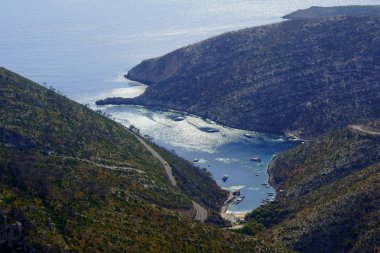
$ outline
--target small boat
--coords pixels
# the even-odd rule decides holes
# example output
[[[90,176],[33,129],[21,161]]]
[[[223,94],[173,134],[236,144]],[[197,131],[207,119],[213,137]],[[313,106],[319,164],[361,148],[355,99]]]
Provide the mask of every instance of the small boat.
[[[196,163],[200,161],[201,160],[197,159],[195,159],[191,162]]]
[[[256,162],[261,162],[261,158],[257,157],[253,157],[249,160]]]
[[[259,174],[255,174],[255,176],[259,176]]]
[[[244,137],[249,138],[253,138],[255,137],[250,134],[246,133],[245,132]]]
[[[219,130],[215,128],[207,127],[202,127],[198,129],[200,130],[207,133],[214,133],[219,132]]]
[[[269,185],[266,183],[262,183],[262,185],[267,186],[265,185]]]
[[[176,116],[171,120],[178,121],[183,121],[185,118],[181,116]]]
[[[146,134],[144,135],[143,136],[143,137],[151,141],[154,139],[154,138],[147,134]]]
[[[228,175],[223,175],[222,180],[224,181],[222,182],[226,182],[228,178]]]
[[[275,194],[273,193],[268,193],[268,196],[273,196]]]
[[[241,197],[237,197],[233,202],[234,204],[238,204],[243,201],[245,197],[243,196]]]

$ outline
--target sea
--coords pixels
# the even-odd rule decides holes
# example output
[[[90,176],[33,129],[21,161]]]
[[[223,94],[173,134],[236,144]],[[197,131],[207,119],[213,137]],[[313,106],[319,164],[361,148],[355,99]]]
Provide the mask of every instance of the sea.
[[[26,77],[38,83],[54,87],[69,98],[98,110],[111,114],[113,119],[127,126],[132,124],[139,128],[142,134],[147,135],[160,145],[192,162],[201,169],[210,171],[214,179],[221,187],[232,190],[239,188],[244,199],[241,203],[228,206],[228,212],[247,212],[256,208],[275,191],[270,186],[266,185],[268,180],[267,167],[273,156],[298,144],[286,140],[283,136],[233,129],[196,116],[161,108],[149,108],[138,106],[95,106],[94,101],[111,96],[133,97],[145,92],[145,85],[126,80],[123,76],[128,70],[145,59],[157,57],[183,46],[226,32],[254,26],[282,22],[281,17],[293,11],[313,6],[368,5],[380,4],[380,0],[365,0],[361,1],[347,0],[334,1],[328,0],[305,0],[301,1],[285,0],[90,0],[1,0],[0,31],[0,65]],[[260,162],[251,161],[252,156],[260,158]],[[179,116],[184,118],[180,121],[172,120]],[[221,179],[225,175],[229,176],[225,182]],[[207,129],[215,129],[209,133]]]

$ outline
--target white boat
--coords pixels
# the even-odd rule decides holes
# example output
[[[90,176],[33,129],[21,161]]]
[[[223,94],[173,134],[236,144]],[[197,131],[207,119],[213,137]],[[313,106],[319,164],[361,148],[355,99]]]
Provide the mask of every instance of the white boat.
[[[244,137],[250,138],[254,138],[255,137],[250,134],[246,133],[245,132]]]
[[[257,157],[253,157],[249,160],[256,162],[261,162],[261,158]]]
[[[175,121],[183,121],[185,118],[181,116],[177,116],[172,119]]]

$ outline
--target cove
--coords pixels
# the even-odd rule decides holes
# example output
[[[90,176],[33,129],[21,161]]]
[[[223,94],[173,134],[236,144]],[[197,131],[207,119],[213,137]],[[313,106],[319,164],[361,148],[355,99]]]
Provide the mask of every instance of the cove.
[[[240,188],[241,196],[245,197],[243,201],[238,204],[231,204],[227,212],[248,212],[260,206],[263,200],[273,198],[275,191],[268,183],[268,177],[267,168],[273,156],[296,145],[296,143],[286,140],[285,136],[248,131],[226,127],[206,119],[186,113],[160,108],[151,108],[131,105],[109,106],[96,106],[92,109],[101,110],[111,115],[118,122],[126,126],[134,125],[140,130],[140,134],[149,138],[155,143],[190,161],[200,168],[209,171],[220,187],[231,190]],[[112,94],[127,97],[132,97],[144,91],[144,86],[134,82],[127,82],[125,88],[111,91]],[[261,161],[250,161],[254,157],[259,157]],[[225,181],[221,178],[227,174],[229,178]]]

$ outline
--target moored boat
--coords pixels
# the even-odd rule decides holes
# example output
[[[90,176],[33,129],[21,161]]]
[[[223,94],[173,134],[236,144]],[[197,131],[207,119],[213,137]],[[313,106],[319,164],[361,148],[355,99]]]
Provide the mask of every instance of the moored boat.
[[[246,133],[245,132],[244,137],[249,138],[253,138],[255,137],[250,134]]]
[[[257,157],[253,157],[249,159],[252,161],[257,162],[261,162],[261,158]]]

